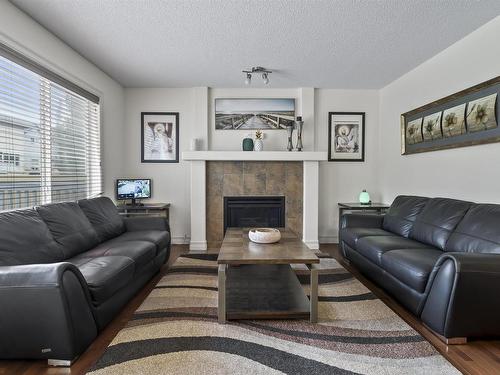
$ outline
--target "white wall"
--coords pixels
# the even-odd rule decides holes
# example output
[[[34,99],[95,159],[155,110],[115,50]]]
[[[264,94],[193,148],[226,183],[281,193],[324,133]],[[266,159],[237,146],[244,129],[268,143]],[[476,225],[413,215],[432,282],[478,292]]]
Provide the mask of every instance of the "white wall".
[[[151,202],[166,202],[171,203],[170,216],[173,241],[177,243],[183,243],[190,235],[190,162],[182,161],[182,151],[189,150],[190,139],[195,137],[202,138],[206,130],[206,121],[199,123],[200,102],[197,88],[181,88],[167,89],[125,89],[125,147],[128,151],[122,160],[125,166],[124,177],[136,178],[141,177],[153,179],[152,196]],[[141,143],[140,139],[141,123],[141,112],[179,112],[179,163],[141,163]]]
[[[400,155],[400,114],[500,75],[500,16],[493,20],[387,86],[380,91],[380,123],[379,140],[380,156],[378,168],[380,174],[379,183],[383,200],[390,203],[397,194],[417,194],[427,196],[443,196],[482,202],[500,203],[500,175],[498,171],[500,163],[500,143],[468,147],[403,156]]]
[[[216,131],[214,121],[214,99],[220,97],[292,97],[296,99],[296,111],[298,115],[303,115],[305,123],[303,137],[306,150],[327,150],[328,111],[355,111],[366,112],[366,163],[344,163],[322,162],[320,166],[320,191],[319,234],[322,241],[337,241],[337,202],[342,201],[355,201],[362,188],[368,189],[374,198],[378,197],[375,180],[377,175],[375,168],[377,151],[378,103],[378,92],[373,90],[328,90],[307,88],[287,89],[226,89],[197,87],[199,88],[125,89],[125,148],[129,151],[123,158],[125,177],[151,177],[153,181],[153,202],[171,202],[171,223],[174,242],[184,242],[190,235],[190,163],[180,160],[179,164],[149,164],[140,162],[140,113],[148,111],[171,111],[180,113],[180,153],[189,149],[191,137],[202,139],[202,148],[213,150],[239,150],[246,131]],[[286,146],[286,131],[268,131],[264,141],[266,150],[284,150]]]
[[[0,3],[0,41],[16,49],[101,97],[102,103],[102,129],[104,188],[107,195],[114,196],[114,180],[119,177],[150,177],[154,179],[153,201],[171,201],[172,229],[174,241],[181,242],[190,235],[189,190],[189,164],[180,160],[180,164],[140,164],[140,111],[169,111],[180,112],[180,152],[189,149],[190,138],[202,139],[202,149],[223,150],[239,150],[245,131],[214,131],[214,99],[220,97],[292,97],[296,99],[296,113],[305,117],[304,144],[306,150],[327,150],[327,137],[328,111],[355,111],[366,112],[366,146],[365,163],[333,162],[322,162],[320,166],[320,191],[319,232],[321,241],[336,241],[337,201],[355,201],[360,190],[367,189],[374,200],[389,202],[398,194],[439,195],[479,201],[499,202],[500,176],[496,171],[500,161],[500,143],[406,156],[400,156],[399,117],[402,113],[486,80],[500,74],[500,44],[497,39],[500,34],[500,16],[381,90],[338,90],[303,88],[281,89],[231,89],[202,87],[174,89],[123,89],[120,85],[8,2],[4,1]],[[268,131],[264,141],[266,150],[281,150],[286,148],[286,134],[280,131]]]
[[[123,108],[124,92],[121,86],[32,19],[7,1],[0,1],[0,41],[42,64],[48,68],[100,97],[101,101],[102,151],[102,161],[104,181],[104,190],[106,195],[114,197],[114,181],[122,172],[121,151],[123,147]]]
[[[320,162],[320,191],[319,228],[320,242],[337,242],[338,214],[337,202],[356,202],[362,189],[366,189],[370,194],[372,201],[378,201],[380,197],[379,192],[379,183],[377,178],[378,152],[379,104],[378,90],[343,90],[315,89],[315,107],[316,151],[328,151],[328,112],[365,112],[365,162]]]

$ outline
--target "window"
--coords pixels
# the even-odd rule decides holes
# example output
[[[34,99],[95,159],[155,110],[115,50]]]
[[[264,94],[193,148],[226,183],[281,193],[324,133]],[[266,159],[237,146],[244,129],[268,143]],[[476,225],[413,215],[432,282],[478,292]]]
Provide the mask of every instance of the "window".
[[[68,200],[75,200],[99,195],[102,190],[102,183],[100,161],[100,111],[98,98],[11,50],[7,46],[0,45],[0,210],[10,209]]]

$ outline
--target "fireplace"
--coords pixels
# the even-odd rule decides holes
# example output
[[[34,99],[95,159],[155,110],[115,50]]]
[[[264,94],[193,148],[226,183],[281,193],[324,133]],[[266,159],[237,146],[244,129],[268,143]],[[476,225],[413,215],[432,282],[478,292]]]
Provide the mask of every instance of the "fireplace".
[[[285,196],[226,196],[224,199],[224,234],[228,227],[272,227],[274,228],[285,227]]]

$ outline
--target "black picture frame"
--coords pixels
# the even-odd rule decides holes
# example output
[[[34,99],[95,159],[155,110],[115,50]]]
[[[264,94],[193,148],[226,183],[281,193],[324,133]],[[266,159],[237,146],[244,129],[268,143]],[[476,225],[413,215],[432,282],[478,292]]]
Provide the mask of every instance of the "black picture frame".
[[[295,98],[285,97],[275,97],[277,98],[269,97],[220,97],[214,99],[214,127],[216,131],[227,131],[231,130],[240,131],[254,131],[260,129],[265,131],[272,130],[286,130],[288,124],[292,124],[294,123],[297,110],[296,106],[297,104]],[[220,123],[222,120],[217,119],[219,115],[218,110],[219,103],[226,101],[232,104],[256,101],[268,102],[277,101],[288,101],[293,103],[293,113],[288,115],[280,120],[279,116],[270,116],[273,117],[267,120],[271,122],[277,122],[277,127],[259,127],[259,126],[241,129],[237,128],[224,128]],[[234,114],[228,112],[221,116],[237,116],[242,114],[238,112]],[[252,109],[251,113],[260,112]]]
[[[179,163],[179,112],[141,112],[141,124],[140,128],[141,136],[141,163]],[[175,145],[175,159],[158,159],[146,158],[145,145],[145,116],[159,116],[157,117],[166,116],[175,116],[175,125],[172,126],[175,127],[175,140],[172,141]],[[151,129],[152,133],[154,131]]]
[[[365,119],[366,115],[365,112],[328,112],[328,161],[333,162],[365,162]],[[333,131],[334,120],[334,116],[359,116],[359,122],[361,129],[361,135],[359,145],[360,151],[358,152],[359,156],[351,158],[341,157],[343,158],[334,157],[335,154],[332,149],[332,136],[335,135]]]

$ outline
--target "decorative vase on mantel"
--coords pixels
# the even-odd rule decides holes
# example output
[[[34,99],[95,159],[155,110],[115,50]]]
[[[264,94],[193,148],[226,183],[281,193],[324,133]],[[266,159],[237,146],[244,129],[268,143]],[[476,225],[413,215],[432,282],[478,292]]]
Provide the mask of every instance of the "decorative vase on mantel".
[[[254,143],[252,137],[251,139],[251,135],[248,135],[243,139],[242,144],[242,150],[245,151],[253,151],[254,149]]]
[[[287,133],[288,139],[287,149],[288,151],[292,151],[293,150],[293,146],[292,137],[294,128],[293,124],[290,124],[286,126]]]
[[[263,151],[263,133],[261,129],[257,130],[255,134],[254,147],[254,151]]]
[[[297,116],[295,123],[295,126],[297,130],[297,142],[296,147],[297,151],[302,151],[303,146],[302,141],[302,137],[303,123],[304,123],[301,116]]]

